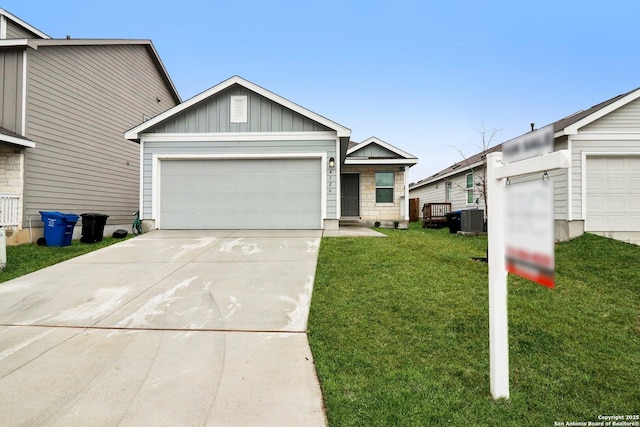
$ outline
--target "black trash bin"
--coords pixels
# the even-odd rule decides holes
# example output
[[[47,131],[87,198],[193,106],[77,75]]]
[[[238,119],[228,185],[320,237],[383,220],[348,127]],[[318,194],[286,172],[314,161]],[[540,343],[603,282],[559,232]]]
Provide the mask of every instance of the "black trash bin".
[[[82,220],[82,229],[81,242],[86,243],[93,243],[102,241],[104,232],[104,229],[108,216],[103,214],[95,213],[87,213],[81,214]]]
[[[461,216],[462,210],[457,210],[459,211],[454,211],[450,213],[446,214],[447,222],[449,229],[449,233],[454,234],[461,230]]]

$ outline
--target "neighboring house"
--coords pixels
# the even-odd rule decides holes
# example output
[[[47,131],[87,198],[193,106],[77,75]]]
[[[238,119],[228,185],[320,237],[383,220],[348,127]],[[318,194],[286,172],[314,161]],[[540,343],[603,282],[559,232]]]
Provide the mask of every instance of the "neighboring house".
[[[555,135],[554,150],[569,149],[571,154],[571,165],[569,169],[549,172],[555,191],[555,226],[556,240],[565,241],[589,232],[633,243],[640,243],[640,89],[635,89],[553,123]],[[501,150],[501,144],[418,182],[410,185],[410,198],[420,198],[420,203],[451,201],[453,210],[475,208],[477,206],[470,202],[478,195],[478,178],[484,171],[484,157],[488,152]],[[473,173],[474,191],[466,185],[469,173]],[[483,200],[479,200],[478,207],[484,208]],[[541,179],[529,176],[523,179]]]
[[[0,149],[0,225],[8,229],[8,243],[32,242],[43,233],[39,211],[59,211],[79,214],[96,212],[109,215],[106,232],[118,227],[129,229],[139,201],[140,157],[139,146],[123,137],[122,133],[147,117],[152,117],[182,101],[150,40],[106,40],[54,39],[0,8]]]
[[[145,227],[164,229],[337,229],[340,219],[346,216],[392,226],[406,226],[408,218],[408,200],[407,169],[418,160],[375,137],[349,149],[351,130],[235,75],[187,101],[153,118],[126,132],[126,139],[140,142],[143,159],[142,186],[140,209]]]

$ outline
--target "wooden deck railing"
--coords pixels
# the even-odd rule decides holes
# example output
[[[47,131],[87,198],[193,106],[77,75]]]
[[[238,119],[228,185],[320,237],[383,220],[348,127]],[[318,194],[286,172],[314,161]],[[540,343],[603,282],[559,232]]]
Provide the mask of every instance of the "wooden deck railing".
[[[446,215],[451,213],[451,203],[447,202],[441,203],[428,203],[423,205],[423,228],[441,227],[447,225],[447,219]]]

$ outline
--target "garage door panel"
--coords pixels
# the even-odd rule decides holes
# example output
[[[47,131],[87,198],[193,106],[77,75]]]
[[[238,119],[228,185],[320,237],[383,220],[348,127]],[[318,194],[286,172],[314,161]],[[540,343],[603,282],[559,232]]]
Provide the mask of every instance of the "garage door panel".
[[[587,231],[640,231],[640,213],[640,156],[603,156],[601,157],[587,157],[587,186],[586,190],[587,200]]]
[[[161,165],[160,214],[161,227],[168,229],[226,229],[230,228],[261,229],[296,228],[321,229],[321,163],[319,159],[222,159],[210,160],[199,159],[195,160],[163,160]]]

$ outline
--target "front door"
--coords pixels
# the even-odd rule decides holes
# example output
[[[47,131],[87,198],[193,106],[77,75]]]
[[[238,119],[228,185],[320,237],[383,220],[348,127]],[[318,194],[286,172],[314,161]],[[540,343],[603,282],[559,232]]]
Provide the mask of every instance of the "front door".
[[[359,209],[360,201],[359,174],[343,174],[341,177],[341,216],[346,217],[359,217],[360,213]]]

